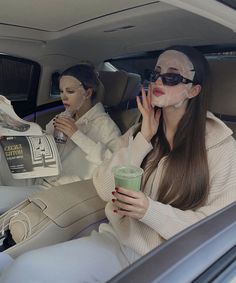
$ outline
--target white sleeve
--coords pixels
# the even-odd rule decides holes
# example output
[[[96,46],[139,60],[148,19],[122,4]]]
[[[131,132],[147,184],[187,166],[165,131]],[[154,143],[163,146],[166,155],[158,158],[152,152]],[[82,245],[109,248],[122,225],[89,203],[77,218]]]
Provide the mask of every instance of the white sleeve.
[[[110,117],[105,116],[100,119],[99,123],[100,127],[97,125],[99,124],[93,125],[93,135],[94,139],[81,132],[79,129],[71,136],[71,140],[85,152],[87,160],[98,165],[102,163],[106,159],[111,157],[116,145],[117,140],[120,135],[120,131],[116,125]]]

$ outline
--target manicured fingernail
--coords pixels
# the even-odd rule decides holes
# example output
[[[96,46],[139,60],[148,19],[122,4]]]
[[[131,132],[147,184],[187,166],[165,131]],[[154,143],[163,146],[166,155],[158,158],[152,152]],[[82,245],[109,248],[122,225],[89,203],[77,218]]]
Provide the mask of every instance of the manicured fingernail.
[[[118,188],[116,186],[115,191],[118,192]]]
[[[113,204],[115,201],[115,199],[112,199]]]
[[[117,210],[113,210],[114,213],[117,213]]]
[[[112,191],[113,196],[116,192],[114,191]]]

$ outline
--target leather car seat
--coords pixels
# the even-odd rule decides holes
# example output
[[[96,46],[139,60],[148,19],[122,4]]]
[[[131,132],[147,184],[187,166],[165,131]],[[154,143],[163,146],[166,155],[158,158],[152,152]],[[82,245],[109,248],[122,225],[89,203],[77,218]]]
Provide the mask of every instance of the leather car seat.
[[[104,96],[103,103],[107,111],[115,122],[116,122],[122,133],[123,133],[133,125],[136,121],[139,116],[139,112],[136,105],[136,101],[135,97],[139,94],[140,90],[140,86],[141,78],[138,74],[129,73],[122,71],[111,72],[107,71],[99,71],[99,77],[104,87]]]
[[[236,79],[235,81],[236,75],[236,59],[228,59],[225,58],[221,59],[215,59],[209,60],[212,76],[212,85],[211,94],[208,99],[208,109],[212,112],[223,121],[232,129],[234,137],[236,138]]]

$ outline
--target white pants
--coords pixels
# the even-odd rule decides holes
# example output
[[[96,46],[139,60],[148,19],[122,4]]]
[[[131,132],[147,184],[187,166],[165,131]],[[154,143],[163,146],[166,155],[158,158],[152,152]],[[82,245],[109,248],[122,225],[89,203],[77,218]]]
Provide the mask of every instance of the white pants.
[[[11,266],[3,275],[0,279],[1,283],[58,283],[82,283],[105,282],[121,271],[139,257],[135,252],[126,248],[125,255],[122,251],[120,244],[114,236],[107,232],[101,233],[93,231],[91,236],[78,239],[51,246],[29,252],[17,258]]]
[[[44,189],[43,186],[38,185],[35,185],[31,186],[18,186],[20,187],[12,186],[0,186],[0,214],[1,214],[18,204],[27,198],[33,193],[40,191]]]
[[[9,256],[9,255],[3,252],[0,252],[0,273],[1,275],[4,271],[6,269],[13,263],[14,259]]]

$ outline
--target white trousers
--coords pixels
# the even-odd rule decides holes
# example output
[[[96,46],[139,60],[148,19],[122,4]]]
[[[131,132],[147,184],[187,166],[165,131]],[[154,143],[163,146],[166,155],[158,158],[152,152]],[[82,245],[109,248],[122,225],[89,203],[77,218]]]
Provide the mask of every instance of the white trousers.
[[[78,239],[28,252],[17,258],[14,262],[0,278],[1,283],[58,283],[82,283],[105,282],[111,278],[134,261],[134,258],[138,259],[139,257],[135,252],[126,248],[125,254],[123,253],[120,245],[116,238],[108,232],[102,233],[93,231],[91,236]]]
[[[0,186],[0,214],[2,214],[8,210],[21,202],[27,198],[33,193],[40,191],[44,189],[43,186],[37,185],[33,185],[31,186],[18,186],[20,187],[12,186]]]
[[[7,254],[3,252],[0,252],[0,274],[1,274],[13,263],[14,259],[12,258]]]

